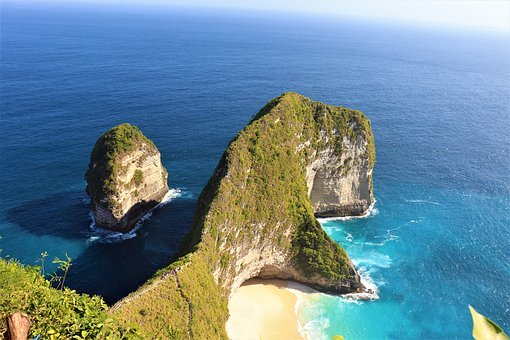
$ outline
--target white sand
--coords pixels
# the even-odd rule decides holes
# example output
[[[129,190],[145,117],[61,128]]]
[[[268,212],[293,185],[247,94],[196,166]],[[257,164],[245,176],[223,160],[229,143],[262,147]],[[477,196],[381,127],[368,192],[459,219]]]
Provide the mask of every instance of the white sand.
[[[296,339],[304,339],[298,330],[299,325],[295,309],[298,298],[291,290],[287,289],[288,285],[287,281],[281,280],[276,280],[252,279],[247,281],[233,294],[229,300],[229,308],[230,316],[227,322],[226,327],[227,332],[230,339],[241,340],[261,339],[266,340],[273,339],[277,340]]]

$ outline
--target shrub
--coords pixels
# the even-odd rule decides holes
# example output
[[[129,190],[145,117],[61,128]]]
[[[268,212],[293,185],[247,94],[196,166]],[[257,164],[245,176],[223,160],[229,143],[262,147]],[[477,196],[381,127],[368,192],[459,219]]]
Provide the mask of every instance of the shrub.
[[[79,294],[75,291],[68,288],[56,289],[40,273],[41,268],[33,266],[25,266],[14,260],[7,260],[0,258],[0,335],[6,330],[5,316],[15,312],[22,312],[27,314],[33,323],[29,329],[31,337],[39,336],[44,339],[71,338],[75,339],[96,338],[140,338],[141,336],[135,329],[127,327],[120,327],[115,319],[108,314],[108,307],[100,297],[83,294]]]

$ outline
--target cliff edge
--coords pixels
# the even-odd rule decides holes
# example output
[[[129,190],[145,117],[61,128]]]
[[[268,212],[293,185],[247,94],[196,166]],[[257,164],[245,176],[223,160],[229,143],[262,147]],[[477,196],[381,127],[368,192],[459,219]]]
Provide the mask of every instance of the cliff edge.
[[[168,191],[167,172],[161,162],[161,156],[153,142],[143,135],[138,128],[129,124],[121,124],[107,131],[98,139],[92,151],[88,170],[86,174],[87,186],[87,192],[91,199],[91,205],[97,225],[108,229],[125,232],[131,229],[141,217],[160,202]]]
[[[228,317],[227,298],[246,280],[253,277],[292,279],[321,291],[340,294],[365,291],[360,278],[345,251],[325,233],[315,216],[363,215],[373,202],[372,185],[372,171],[375,161],[375,148],[369,120],[361,112],[316,102],[295,93],[286,93],[269,102],[238,135],[229,145],[211,178],[198,199],[192,229],[183,244],[182,257],[155,275],[149,282],[114,306],[111,311],[126,324],[141,324],[151,337],[168,337],[197,338],[206,335],[210,338],[226,338],[224,325]]]

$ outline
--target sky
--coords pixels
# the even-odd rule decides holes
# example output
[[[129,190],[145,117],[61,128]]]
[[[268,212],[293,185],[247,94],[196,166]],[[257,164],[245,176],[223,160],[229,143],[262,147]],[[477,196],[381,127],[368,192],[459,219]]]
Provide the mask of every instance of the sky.
[[[510,0],[359,0],[355,1],[349,0],[28,0],[36,3],[53,2],[69,2],[74,1],[94,5],[102,5],[106,4],[120,6],[168,7],[172,6],[189,7],[206,7],[224,9],[264,10],[277,11],[298,12],[329,15],[343,17],[355,17],[398,22],[406,22],[438,26],[453,26],[510,32]]]

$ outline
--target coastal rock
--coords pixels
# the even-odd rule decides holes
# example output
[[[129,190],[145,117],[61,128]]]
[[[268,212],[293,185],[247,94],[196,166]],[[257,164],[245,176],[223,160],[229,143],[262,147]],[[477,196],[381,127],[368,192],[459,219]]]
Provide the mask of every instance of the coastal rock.
[[[245,281],[253,277],[287,279],[302,283],[321,291],[338,294],[358,293],[366,291],[356,270],[345,251],[325,233],[315,216],[332,216],[361,215],[365,213],[373,201],[372,188],[372,171],[375,161],[375,150],[373,136],[368,118],[358,111],[316,102],[296,93],[286,93],[269,102],[231,142],[197,201],[192,230],[182,244],[181,256],[137,291],[115,305],[113,311],[126,325],[133,323],[143,324],[151,336],[170,336],[158,333],[171,322],[171,330],[183,338],[199,338],[203,333],[212,338],[226,338],[224,325],[228,317],[227,298]],[[149,310],[150,318],[138,313],[139,309]]]
[[[342,294],[365,291],[359,275],[344,250],[327,236],[315,218],[306,212],[310,206],[316,217],[347,216],[358,216],[366,213],[373,202],[372,173],[375,160],[375,149],[369,121],[361,112],[323,104],[294,93],[286,93],[268,104],[239,135],[226,152],[215,173],[218,188],[222,188],[223,182],[232,183],[240,193],[237,197],[246,202],[239,204],[244,213],[253,208],[259,212],[246,219],[215,221],[228,236],[220,238],[218,246],[224,258],[228,258],[228,265],[218,265],[214,271],[214,278],[231,294],[245,281],[253,277],[287,279],[302,283],[320,291]],[[240,165],[238,159],[247,155],[252,155],[251,164]],[[220,190],[210,203],[229,195]],[[279,200],[295,201],[301,211],[294,212],[295,207]],[[250,196],[255,196],[249,208],[246,203]],[[306,180],[306,192],[297,193],[304,188],[302,180]],[[233,147],[244,143],[242,152]],[[250,237],[237,236],[249,230]],[[245,178],[238,181],[239,173],[246,173]],[[254,195],[250,193],[261,190],[263,195]],[[264,209],[272,212],[266,216],[262,213]],[[251,180],[260,182],[255,185],[250,185]],[[277,135],[289,135],[283,139]],[[276,176],[265,180],[264,176]]]
[[[111,129],[101,136],[96,143],[92,152],[88,170],[86,174],[87,184],[87,192],[91,199],[91,205],[96,225],[109,229],[124,232],[130,230],[139,219],[162,200],[168,191],[167,172],[161,162],[161,156],[153,142],[143,135],[138,128],[129,124],[121,124]]]
[[[364,136],[359,135],[353,140],[345,137],[341,143],[341,153],[332,148],[328,148],[319,151],[313,150],[313,155],[306,168],[306,175],[308,191],[316,217],[334,217],[359,216],[366,213],[373,201],[372,178],[372,164],[367,154],[368,143]],[[321,134],[321,138],[327,138],[325,134]]]

